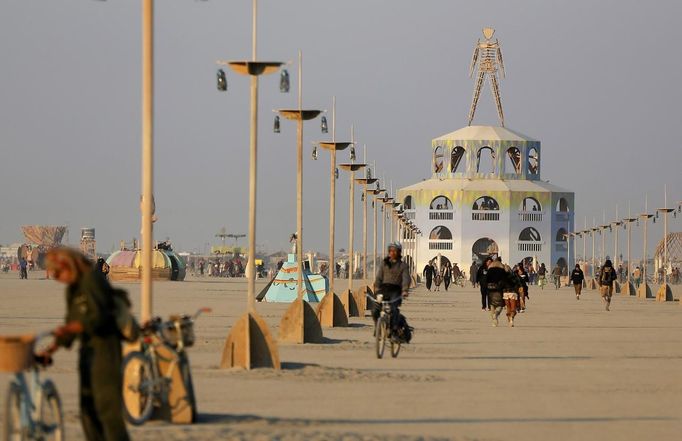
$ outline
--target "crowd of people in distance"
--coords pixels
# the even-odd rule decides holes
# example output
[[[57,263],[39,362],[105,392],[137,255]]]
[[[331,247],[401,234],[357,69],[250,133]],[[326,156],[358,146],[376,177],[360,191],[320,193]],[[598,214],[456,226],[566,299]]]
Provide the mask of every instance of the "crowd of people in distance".
[[[196,261],[192,260],[188,263],[190,273],[197,276],[220,277],[245,277],[245,266],[241,258],[237,257],[231,258],[224,258],[220,257],[206,260],[202,258]],[[263,271],[263,268],[257,268],[257,271]]]

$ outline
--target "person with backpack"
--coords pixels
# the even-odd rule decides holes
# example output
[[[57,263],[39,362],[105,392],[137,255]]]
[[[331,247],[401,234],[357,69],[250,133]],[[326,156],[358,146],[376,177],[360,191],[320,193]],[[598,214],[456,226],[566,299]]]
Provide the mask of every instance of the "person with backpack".
[[[39,356],[44,360],[49,359],[58,347],[70,348],[76,339],[80,341],[79,360],[79,380],[81,422],[87,441],[128,441],[129,437],[123,417],[122,374],[121,367],[122,359],[121,340],[134,341],[139,337],[139,328],[130,311],[130,303],[125,291],[114,289],[105,278],[81,252],[65,248],[57,248],[48,252],[46,257],[47,267],[54,279],[67,285],[66,294],[67,299],[65,324],[55,332],[55,343]]]
[[[411,337],[411,333],[405,318],[401,316],[399,308],[402,302],[402,298],[407,298],[409,294],[409,289],[411,281],[408,264],[402,261],[402,244],[395,242],[388,245],[388,255],[382,262],[378,269],[374,283],[374,289],[375,293],[382,294],[384,302],[399,299],[391,303],[391,338],[394,339],[402,336],[408,344]],[[372,314],[375,325],[381,314],[381,304],[375,302]]]
[[[584,274],[579,265],[580,264],[576,264],[574,269],[571,274],[571,279],[575,292],[577,301],[580,299],[581,292],[583,284],[584,278]]]
[[[599,282],[601,296],[605,304],[606,311],[610,311],[610,307],[611,299],[613,292],[613,284],[617,277],[617,274],[612,264],[611,260],[607,259],[602,267],[601,267],[598,278],[598,284]]]

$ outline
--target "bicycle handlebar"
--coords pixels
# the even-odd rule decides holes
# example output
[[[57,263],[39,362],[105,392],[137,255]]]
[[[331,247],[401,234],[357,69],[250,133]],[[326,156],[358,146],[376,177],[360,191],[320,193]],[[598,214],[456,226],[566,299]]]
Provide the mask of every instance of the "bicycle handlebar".
[[[391,300],[382,300],[382,303],[391,304],[403,299],[404,297],[402,294],[401,295]],[[367,297],[373,301],[374,303],[378,303],[378,301],[373,297],[368,294],[366,294],[366,298]]]

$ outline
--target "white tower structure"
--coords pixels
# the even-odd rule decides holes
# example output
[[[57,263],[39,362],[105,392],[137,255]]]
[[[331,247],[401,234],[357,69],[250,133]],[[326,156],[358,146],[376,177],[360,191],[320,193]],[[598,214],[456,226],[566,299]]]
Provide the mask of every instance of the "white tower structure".
[[[567,267],[570,262],[568,251],[568,235],[573,229],[574,193],[541,180],[542,152],[540,141],[501,126],[471,125],[433,139],[431,145],[432,178],[398,190],[398,197],[406,216],[424,233],[419,243],[417,271],[421,270],[431,259],[438,258],[441,265],[446,259],[467,272],[472,261],[480,261],[489,256],[501,256],[505,263],[512,265],[525,260],[529,264],[545,263],[549,270],[556,265]]]

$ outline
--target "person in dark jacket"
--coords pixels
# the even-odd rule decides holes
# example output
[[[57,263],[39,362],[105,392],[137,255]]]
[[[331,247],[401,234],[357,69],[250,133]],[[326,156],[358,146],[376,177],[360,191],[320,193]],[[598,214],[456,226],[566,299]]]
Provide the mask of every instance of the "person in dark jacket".
[[[581,292],[583,284],[584,278],[584,274],[579,265],[580,264],[576,264],[574,269],[571,274],[571,279],[575,292],[577,301],[580,299]]]
[[[79,358],[80,394],[80,404],[81,420],[85,436],[88,441],[129,441],[123,414],[121,363],[122,359],[121,342],[122,338],[117,322],[116,307],[113,290],[101,272],[96,270],[90,261],[83,255],[77,251],[64,248],[59,248],[50,251],[46,256],[48,269],[54,279],[67,285],[66,292],[67,310],[65,320],[66,324],[57,331],[55,344],[47,350],[47,355],[53,353],[59,346],[69,348],[77,338],[80,342]]]
[[[607,259],[604,264],[601,268],[598,277],[598,282],[600,287],[600,291],[603,302],[604,302],[606,311],[610,311],[610,305],[613,292],[613,284],[617,277],[617,274],[612,264],[611,260]]]
[[[433,283],[434,272],[434,268],[430,261],[429,261],[425,267],[424,266],[423,275],[426,280],[426,287],[428,291],[431,291],[432,281]]]
[[[487,257],[478,269],[475,279],[479,285],[481,296],[482,310],[490,310],[491,308],[488,299],[488,293],[485,278],[487,273],[488,267],[492,261],[492,257]]]
[[[502,262],[498,259],[490,263],[482,283],[485,284],[488,296],[488,302],[491,313],[492,324],[495,328],[499,324],[498,319],[501,312],[505,305],[503,294],[508,282],[508,274]]]
[[[452,280],[452,269],[451,265],[448,261],[445,265],[443,272],[443,281],[445,289],[447,292]]]
[[[408,297],[410,284],[411,281],[408,264],[402,261],[402,246],[398,243],[391,243],[388,247],[388,255],[379,266],[374,283],[374,287],[375,293],[382,294],[384,301],[390,301],[400,297],[404,298]],[[400,322],[400,314],[399,307],[403,301],[401,299],[391,303],[391,321],[390,325],[392,334],[396,336]],[[375,325],[380,315],[381,304],[375,303],[372,313]]]

